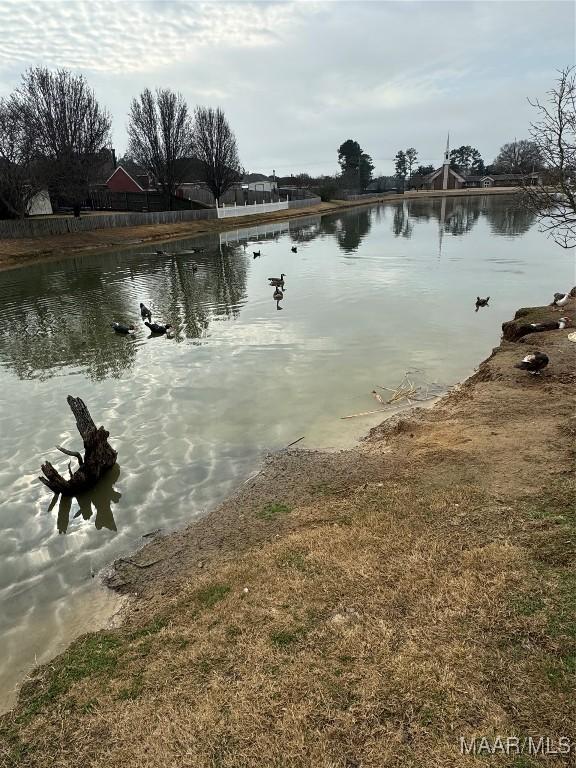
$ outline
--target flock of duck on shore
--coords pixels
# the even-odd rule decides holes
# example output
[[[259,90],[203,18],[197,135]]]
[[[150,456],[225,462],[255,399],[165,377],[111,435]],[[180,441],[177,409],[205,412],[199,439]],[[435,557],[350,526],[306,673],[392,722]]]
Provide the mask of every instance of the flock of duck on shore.
[[[152,321],[152,310],[141,301],[139,305],[142,320],[151,332],[151,336],[157,336],[166,335],[171,338],[171,331],[173,326],[169,323],[163,324]],[[272,277],[268,278],[269,286],[274,288],[273,298],[276,302],[277,309],[281,310],[280,302],[284,297],[284,278],[288,275],[281,273],[280,277]],[[118,335],[135,335],[136,329],[133,324],[128,325],[120,322],[115,321],[110,324],[112,328]],[[191,262],[190,265],[192,273],[196,274],[198,270],[198,266],[196,262]],[[157,250],[155,255],[162,256],[170,255],[166,251]],[[253,251],[253,258],[255,259],[261,255],[261,251]],[[297,247],[293,246],[291,249],[292,253],[297,253]]]
[[[521,325],[516,328],[516,339],[529,334],[559,329],[563,329],[572,324],[571,318],[562,317],[557,321],[550,321]],[[549,363],[549,357],[541,351],[534,351],[525,356],[515,367],[535,375],[539,374]],[[172,325],[168,323],[164,324],[152,322],[152,312],[144,303],[140,302],[140,312],[142,320],[150,331],[152,336],[171,335]],[[285,273],[281,273],[280,277],[268,277],[269,286],[274,288],[273,298],[276,302],[277,309],[281,310],[280,302],[284,297]],[[569,293],[555,292],[552,304],[553,311],[559,311],[571,301],[576,298],[576,288]],[[117,334],[126,335],[134,335],[136,331],[134,325],[128,325],[118,322],[114,322],[110,325]],[[489,306],[490,295],[485,298],[477,296],[475,304],[475,311]],[[192,261],[190,265],[193,275],[198,271],[198,264]],[[166,251],[157,250],[156,254],[162,256],[170,255]],[[262,255],[260,250],[253,252],[253,260]],[[291,246],[292,253],[297,253],[297,246]]]
[[[573,324],[569,317],[560,317],[558,321],[549,321],[534,323],[529,323],[517,326],[516,331],[516,338],[518,339],[529,334],[557,330],[562,330]],[[521,362],[514,366],[519,369],[525,370],[534,375],[540,374],[543,369],[549,364],[549,358],[547,354],[543,352],[535,350],[524,357]],[[554,298],[551,304],[553,311],[559,311],[575,298],[573,295],[575,288],[569,293],[564,293],[558,292],[554,294]]]

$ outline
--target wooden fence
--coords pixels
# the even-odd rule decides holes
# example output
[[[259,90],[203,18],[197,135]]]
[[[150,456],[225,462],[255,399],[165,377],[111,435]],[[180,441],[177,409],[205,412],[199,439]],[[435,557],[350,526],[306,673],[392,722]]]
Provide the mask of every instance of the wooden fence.
[[[153,225],[166,224],[197,220],[217,219],[217,209],[201,209],[199,210],[167,211],[156,212],[110,213],[87,215],[79,218],[69,217],[58,217],[32,218],[21,220],[0,220],[0,238],[6,238],[10,239],[44,237],[54,235],[59,235],[119,227],[129,227],[149,224]],[[307,198],[309,199],[289,201],[288,208],[294,208],[306,207],[320,203],[320,198]],[[239,206],[237,216],[242,216],[243,207]],[[260,206],[251,206],[253,210]],[[254,210],[254,213],[263,211]]]

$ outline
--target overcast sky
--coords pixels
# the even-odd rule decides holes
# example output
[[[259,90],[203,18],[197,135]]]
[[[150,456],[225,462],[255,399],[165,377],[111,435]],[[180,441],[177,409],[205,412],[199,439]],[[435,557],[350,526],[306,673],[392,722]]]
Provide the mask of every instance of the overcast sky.
[[[574,63],[574,3],[549,0],[414,2],[363,1],[197,2],[186,0],[103,0],[0,0],[0,96],[11,92],[28,66],[64,67],[83,72],[113,116],[114,143],[120,155],[126,149],[126,116],[131,98],[147,87],[168,86],[182,92],[190,105],[201,104],[223,107],[237,136],[241,160],[247,171],[284,174],[293,172],[330,173],[337,171],[337,148],[346,138],[354,138],[373,157],[377,174],[391,174],[397,149],[416,146],[420,163],[440,164],[448,129],[452,146],[471,144],[479,149],[486,162],[491,162],[503,142],[526,136],[532,111],[525,97],[543,97],[559,68]]]

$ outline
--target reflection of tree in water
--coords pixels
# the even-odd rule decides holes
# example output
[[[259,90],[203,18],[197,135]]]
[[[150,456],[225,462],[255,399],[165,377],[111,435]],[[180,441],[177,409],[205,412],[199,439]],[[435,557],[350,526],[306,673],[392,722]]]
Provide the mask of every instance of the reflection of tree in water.
[[[533,225],[535,221],[535,217],[534,213],[523,208],[515,201],[506,206],[498,205],[498,201],[487,196],[481,199],[485,201],[483,212],[487,219],[490,225],[491,231],[497,234],[508,236],[515,236],[526,233]]]
[[[186,338],[197,339],[206,334],[211,318],[223,315],[232,319],[239,315],[241,304],[246,294],[246,278],[249,259],[241,243],[219,245],[198,253],[188,255],[176,252],[166,260],[162,273],[164,278],[156,283],[152,289],[151,307],[162,321],[171,323],[175,329],[175,338],[180,341]],[[193,264],[197,264],[198,270],[193,272]]]
[[[177,329],[176,339],[198,338],[205,334],[211,318],[215,316],[237,317],[246,290],[246,273],[248,261],[240,245],[215,247],[193,254],[178,253],[172,256],[132,255],[98,257],[98,262],[82,259],[66,261],[58,265],[41,265],[19,275],[6,294],[3,323],[0,329],[0,359],[22,379],[51,377],[66,367],[84,370],[88,377],[95,380],[121,376],[135,364],[138,345],[133,337],[116,335],[109,325],[114,320],[135,325],[139,338],[147,332],[140,319],[139,302],[144,299],[152,305],[153,319],[160,322],[171,322]],[[198,263],[198,271],[193,273],[192,262]]]
[[[481,199],[478,197],[472,197],[465,200],[461,198],[447,198],[445,225],[445,231],[455,236],[460,236],[470,231],[479,219],[481,208]]]
[[[341,250],[345,253],[352,253],[356,251],[364,238],[369,232],[371,228],[371,210],[363,210],[343,215],[326,216],[322,218],[319,228],[316,231],[315,236],[332,236],[336,239]]]
[[[60,368],[67,366],[84,368],[91,379],[119,376],[134,363],[136,351],[133,339],[116,336],[109,325],[113,319],[123,319],[135,317],[131,303],[125,292],[115,290],[97,273],[91,271],[82,273],[75,270],[71,261],[72,268],[53,272],[49,267],[32,269],[23,281],[11,287],[10,300],[5,306],[4,319],[0,333],[0,357],[22,379],[49,378]]]
[[[395,206],[395,207],[392,225],[392,230],[395,237],[401,236],[407,238],[411,237],[413,230],[413,226],[410,220],[409,212],[407,207],[403,202]]]

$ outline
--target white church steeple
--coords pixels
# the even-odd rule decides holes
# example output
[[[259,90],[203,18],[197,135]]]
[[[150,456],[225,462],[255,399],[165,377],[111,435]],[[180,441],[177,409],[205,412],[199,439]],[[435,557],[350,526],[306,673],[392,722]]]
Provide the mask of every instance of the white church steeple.
[[[450,163],[449,152],[449,131],[447,135],[446,149],[444,155],[444,160],[443,162],[445,165]]]

